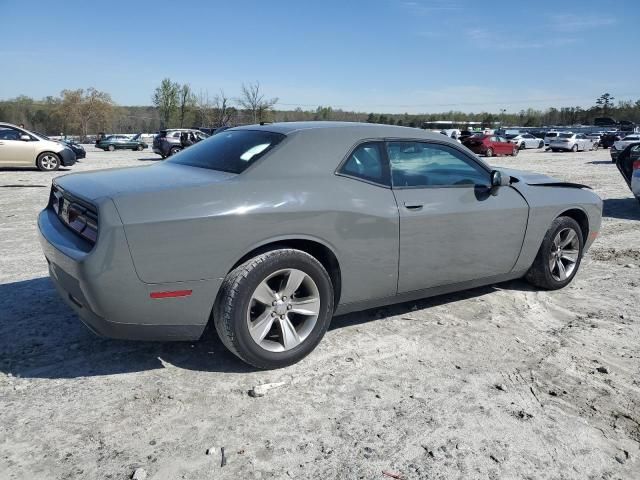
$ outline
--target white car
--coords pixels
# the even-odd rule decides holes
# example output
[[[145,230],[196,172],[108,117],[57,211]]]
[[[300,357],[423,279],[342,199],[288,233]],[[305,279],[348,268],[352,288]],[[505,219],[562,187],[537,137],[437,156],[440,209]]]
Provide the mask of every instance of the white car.
[[[634,143],[640,141],[640,134],[628,134],[621,140],[616,141],[611,148],[611,152],[612,158],[614,155],[614,148],[618,152],[620,152],[626,148],[629,144]]]
[[[516,135],[512,134],[508,134],[507,139],[512,143],[517,144],[519,149],[534,148],[542,148],[544,145],[544,141],[541,139],[531,134],[525,133]]]
[[[627,151],[615,161],[617,167],[621,173],[636,199],[640,202],[640,143],[630,147],[629,146]]]
[[[588,151],[594,149],[594,141],[583,134],[579,134],[568,132],[561,132],[555,138],[550,141],[549,146],[550,149],[555,152],[560,151],[571,151],[575,152],[580,151]]]
[[[61,166],[70,166],[76,163],[76,155],[69,147],[61,143],[47,139],[35,133],[8,123],[0,123],[0,167],[36,167],[42,171],[55,171]]]
[[[555,139],[561,132],[554,131],[550,131],[545,134],[544,140],[543,138],[545,148],[546,147],[549,147],[551,141]]]

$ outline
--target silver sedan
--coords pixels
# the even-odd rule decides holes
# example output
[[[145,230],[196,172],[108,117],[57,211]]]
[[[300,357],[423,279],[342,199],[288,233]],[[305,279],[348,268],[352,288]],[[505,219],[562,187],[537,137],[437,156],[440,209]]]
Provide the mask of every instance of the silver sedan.
[[[325,333],[334,315],[446,293],[523,277],[544,290],[562,288],[574,279],[583,255],[595,239],[600,227],[602,202],[589,188],[530,173],[494,169],[450,137],[411,128],[357,123],[310,122],[247,126],[229,129],[178,153],[168,161],[151,166],[66,175],[55,179],[48,204],[39,217],[40,238],[53,282],[64,300],[92,330],[105,336],[135,339],[189,340],[198,339],[210,322],[228,349],[246,362],[261,368],[274,368],[296,363],[312,351]]]

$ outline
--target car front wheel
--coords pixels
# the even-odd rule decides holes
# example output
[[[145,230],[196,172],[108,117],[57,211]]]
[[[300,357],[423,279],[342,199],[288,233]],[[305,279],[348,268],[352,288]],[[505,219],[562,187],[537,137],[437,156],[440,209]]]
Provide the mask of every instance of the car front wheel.
[[[485,153],[486,156],[489,157],[493,157],[493,152],[492,148],[488,148]]]
[[[332,318],[334,302],[332,282],[326,270],[318,260],[303,251],[292,249],[278,249],[256,256],[234,269],[224,280],[214,308],[214,324],[220,338],[227,348],[242,360],[258,368],[269,369],[285,367],[301,360],[315,348],[325,334]]]
[[[175,155],[176,154],[182,150],[181,147],[177,147],[175,146],[171,148],[169,152],[169,156]]]
[[[114,145],[110,145],[107,147],[108,151],[113,152],[115,150],[115,146]]]
[[[36,164],[37,168],[42,171],[55,171],[59,169],[60,165],[60,160],[58,156],[53,153],[46,152],[41,154],[37,157]]]
[[[562,288],[571,282],[579,267],[583,252],[583,233],[578,223],[573,218],[561,216],[555,220],[547,232],[532,266],[525,276],[528,281],[538,287],[551,290]]]

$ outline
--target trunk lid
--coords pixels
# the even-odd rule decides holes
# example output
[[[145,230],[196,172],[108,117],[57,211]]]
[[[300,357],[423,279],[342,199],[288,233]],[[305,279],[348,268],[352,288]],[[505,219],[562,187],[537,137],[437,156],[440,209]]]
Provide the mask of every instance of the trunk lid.
[[[235,174],[165,162],[150,166],[122,168],[66,175],[56,179],[55,184],[75,196],[83,200],[94,203],[100,198],[107,197],[113,198],[125,195],[164,190],[171,190],[217,183],[234,178]]]

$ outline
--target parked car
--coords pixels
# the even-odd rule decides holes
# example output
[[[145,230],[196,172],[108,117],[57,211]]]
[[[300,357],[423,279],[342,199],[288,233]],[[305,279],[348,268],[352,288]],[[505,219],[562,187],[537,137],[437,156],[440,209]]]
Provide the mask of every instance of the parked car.
[[[516,156],[519,150],[518,146],[509,142],[506,138],[494,135],[477,135],[467,138],[463,143],[465,146],[475,153],[491,157],[495,155],[509,155]]]
[[[540,148],[544,147],[544,141],[528,133],[524,133],[522,134],[507,134],[506,137],[510,142],[516,144],[519,149],[534,148]]]
[[[605,149],[609,148],[617,141],[621,140],[625,136],[626,132],[611,131],[605,133],[601,136],[600,145]]]
[[[181,135],[183,132],[188,134],[192,132],[195,136],[197,141],[203,140],[209,137],[206,133],[196,129],[168,129],[166,130],[162,130],[154,137],[153,146],[152,145],[153,152],[159,155],[164,159],[179,152],[184,148],[181,142]]]
[[[139,134],[132,137],[127,135],[111,135],[97,141],[96,147],[104,150],[105,151],[112,151],[120,149],[126,149],[136,151],[141,151],[148,147],[148,144],[140,140],[140,134]]]
[[[623,151],[627,146],[633,143],[640,141],[640,134],[629,134],[625,136],[620,140],[616,141],[611,147],[610,151],[610,155],[613,163],[615,163],[619,153]]]
[[[544,141],[544,146],[548,148],[551,142],[551,141],[555,139],[562,132],[553,131],[549,131],[545,133],[543,141]]]
[[[571,151],[575,152],[580,151],[588,151],[598,147],[594,147],[594,141],[583,134],[578,134],[570,132],[563,132],[558,134],[558,136],[550,141],[549,147],[553,152],[564,151]]]
[[[7,123],[0,123],[0,167],[36,167],[42,171],[55,171],[61,166],[73,166],[76,162],[76,156],[71,148],[59,142],[50,140],[38,134]]]
[[[603,132],[591,132],[589,133],[585,133],[585,136],[593,141],[595,146],[599,147],[602,146],[601,143],[601,138],[603,134]]]
[[[616,160],[617,167],[634,195],[640,204],[640,142],[636,142],[628,145],[621,151]]]
[[[117,338],[191,340],[199,338],[210,320],[229,351],[258,368],[276,368],[296,363],[312,351],[326,332],[333,315],[524,277],[539,288],[560,289],[572,281],[583,257],[600,230],[602,201],[586,187],[516,170],[495,170],[455,140],[417,129],[385,125],[332,122],[293,122],[232,128],[184,150],[166,162],[138,168],[114,169],[57,177],[53,182],[49,204],[38,216],[40,239],[55,286],[68,305],[96,332]]]
[[[68,147],[73,151],[76,156],[76,160],[84,159],[86,156],[86,151],[83,146],[72,139],[65,139],[65,138],[58,140],[53,140],[49,137],[43,134],[38,132],[34,132],[41,138],[51,141],[56,141]]]

